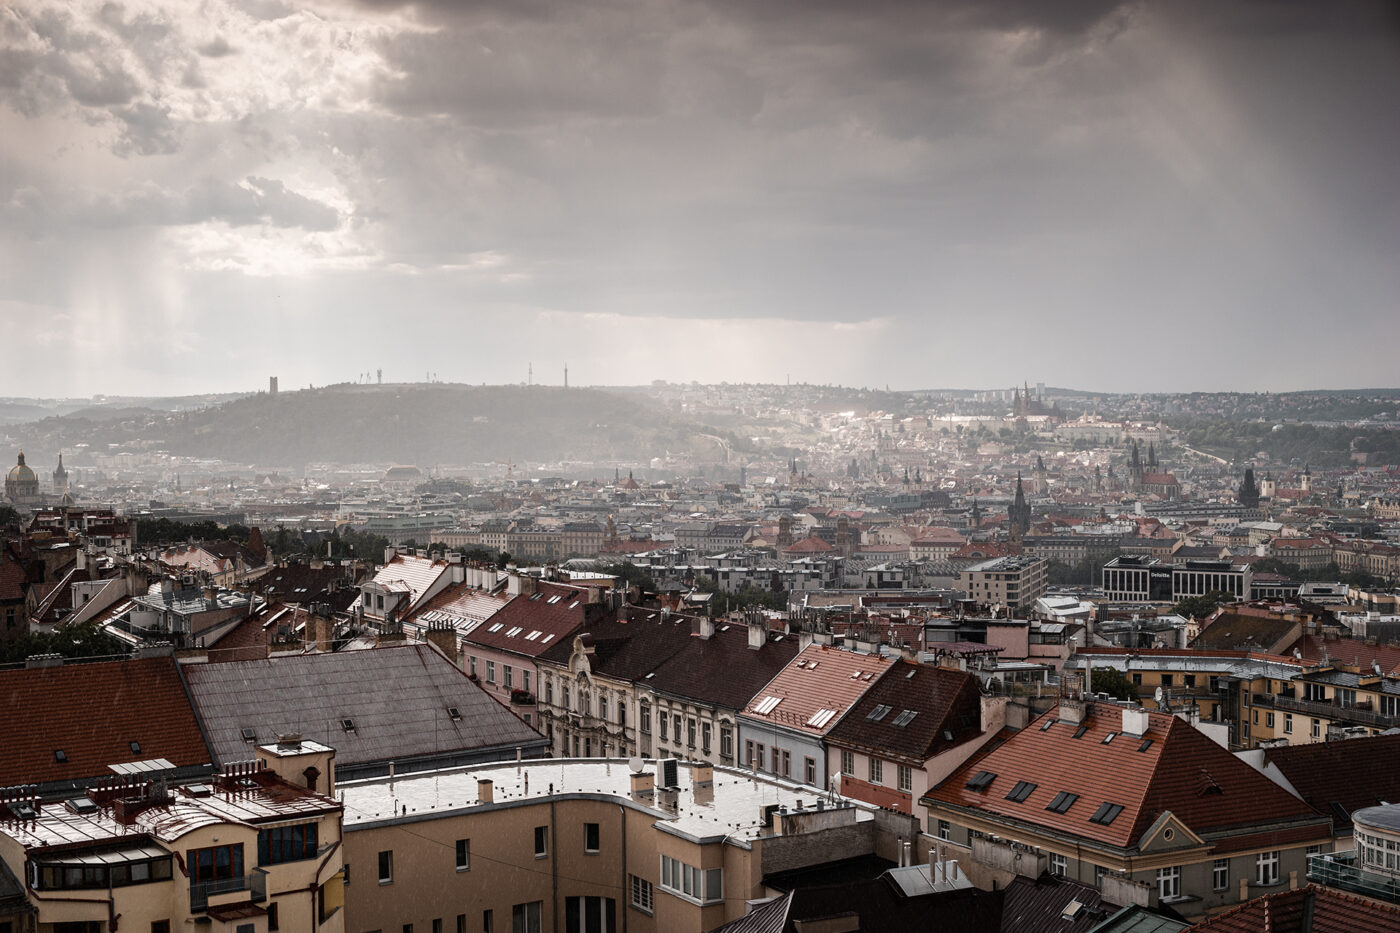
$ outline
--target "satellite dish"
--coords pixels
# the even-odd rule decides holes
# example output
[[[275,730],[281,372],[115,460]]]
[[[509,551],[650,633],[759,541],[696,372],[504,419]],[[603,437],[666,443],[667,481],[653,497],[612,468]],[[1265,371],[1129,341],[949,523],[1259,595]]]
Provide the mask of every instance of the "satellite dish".
[[[641,773],[644,768],[644,759],[640,757],[631,757],[629,760],[629,767],[633,773]]]
[[[1154,692],[1154,697],[1159,706],[1163,705],[1163,703],[1165,696],[1165,690],[1159,685]]]

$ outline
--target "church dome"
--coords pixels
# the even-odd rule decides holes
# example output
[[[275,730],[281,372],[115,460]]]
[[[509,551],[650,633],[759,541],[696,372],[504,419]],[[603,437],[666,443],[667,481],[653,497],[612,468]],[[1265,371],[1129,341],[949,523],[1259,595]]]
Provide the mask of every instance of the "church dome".
[[[26,484],[37,484],[37,476],[31,468],[26,465],[24,455],[22,451],[18,455],[17,465],[10,470],[7,476],[7,483]]]

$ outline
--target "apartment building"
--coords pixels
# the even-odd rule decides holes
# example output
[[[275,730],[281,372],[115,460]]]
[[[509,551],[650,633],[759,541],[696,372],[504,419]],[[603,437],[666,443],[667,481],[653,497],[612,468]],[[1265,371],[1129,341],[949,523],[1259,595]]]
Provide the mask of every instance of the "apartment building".
[[[744,622],[718,621],[705,616],[690,616],[691,636],[678,651],[636,683],[639,754],[645,757],[673,757],[729,766],[738,765],[737,717],[764,684],[768,683],[796,656],[803,638],[780,629],[770,631],[761,616]]]
[[[1048,560],[1031,557],[998,557],[972,564],[958,572],[959,586],[971,599],[984,606],[999,606],[1028,611],[1035,601],[1046,593]]]
[[[1307,855],[1332,848],[1331,820],[1174,715],[1066,696],[1060,703],[1003,742],[975,756],[925,796],[930,831],[961,845],[995,837],[1035,855],[1047,854],[1050,872],[1102,887],[1107,876],[1150,885],[1154,903],[1168,904],[1191,919],[1299,883],[1305,874]]]
[[[253,933],[342,933],[345,929],[341,805],[310,786],[333,773],[333,750],[289,736],[286,742],[255,749],[256,759],[226,768],[209,782],[171,788],[168,763],[160,759],[130,763],[67,801],[51,803],[10,790],[0,804],[0,857],[13,877],[21,880],[38,931],[115,931],[119,920],[123,929],[159,931],[197,927]]]
[[[836,772],[829,767],[825,737],[894,662],[877,654],[864,654],[816,644],[804,648],[772,681],[760,688],[738,718],[740,762],[755,772],[766,772],[822,788],[831,787]]]
[[[959,670],[901,661],[895,661],[826,736],[827,772],[839,775],[840,794],[910,815],[922,815],[916,801],[998,732],[1005,723],[1005,699],[983,697],[977,676]]]
[[[625,761],[593,759],[514,763],[398,779],[354,782],[339,786],[345,809],[345,860],[354,882],[346,888],[346,911],[358,930],[489,931],[563,931],[700,933],[746,915],[748,901],[767,894],[761,879],[768,873],[876,853],[894,857],[898,834],[910,832],[908,821],[853,801],[833,807],[811,789],[777,778],[699,764],[648,762],[635,774]]]

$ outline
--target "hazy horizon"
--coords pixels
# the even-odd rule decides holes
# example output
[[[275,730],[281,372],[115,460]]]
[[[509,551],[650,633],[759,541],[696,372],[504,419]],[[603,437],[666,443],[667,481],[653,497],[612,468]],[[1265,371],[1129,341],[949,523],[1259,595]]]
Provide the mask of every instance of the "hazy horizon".
[[[501,384],[552,383],[609,387],[673,381],[840,384],[909,391],[936,386],[986,390],[1025,380],[1100,392],[1293,391],[1389,382],[1400,332],[1400,110],[1400,13],[1381,1],[1317,4],[1002,0],[865,4],[652,0],[397,3],[392,0],[211,0],[196,10],[158,0],[34,0],[0,10],[0,315],[10,353],[0,387],[4,397],[164,396],[259,390],[276,374],[284,389],[351,381],[382,368],[389,379]]]

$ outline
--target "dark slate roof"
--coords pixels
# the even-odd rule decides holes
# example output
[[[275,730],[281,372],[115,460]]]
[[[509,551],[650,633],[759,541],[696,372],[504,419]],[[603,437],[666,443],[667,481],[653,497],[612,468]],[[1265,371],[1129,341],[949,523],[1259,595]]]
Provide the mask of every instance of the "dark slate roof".
[[[852,914],[858,915],[858,930],[865,931],[937,930],[941,933],[985,933],[1002,929],[1001,923],[1003,892],[982,891],[975,888],[907,897],[887,875],[876,879],[818,887],[799,888],[743,917],[718,928],[712,933],[796,933],[797,922],[831,918]]]
[[[413,644],[407,646],[193,665],[184,668],[191,692],[219,764],[253,758],[254,745],[275,741],[279,733],[296,733],[335,748],[338,769],[394,760],[408,770],[413,759],[429,759],[497,749],[532,748],[545,740],[429,645]],[[244,740],[243,729],[254,729],[255,739]],[[457,708],[461,718],[451,718],[448,708]],[[354,730],[345,729],[344,720],[350,720]]]
[[[1116,905],[1110,906],[1104,902],[1098,890],[1091,885],[1046,873],[1035,879],[1017,876],[1006,886],[1003,904],[1001,929],[1007,933],[1087,933],[1118,909]],[[1072,918],[1064,918],[1065,910],[1076,900],[1081,906]]]
[[[0,786],[76,782],[110,774],[109,764],[164,758],[179,768],[206,765],[212,761],[173,656],[0,672],[0,704],[6,712],[0,721]],[[55,753],[62,749],[67,762],[58,761]]]
[[[1187,933],[1355,933],[1362,930],[1371,933],[1400,933],[1400,907],[1375,901],[1316,885],[1309,885],[1302,889],[1263,896],[1246,902],[1232,910],[1216,915],[1188,928]]]
[[[855,747],[921,763],[946,749],[980,735],[981,691],[976,676],[964,672],[900,660],[890,667],[828,734],[828,741],[837,746]],[[897,724],[908,711],[916,714],[904,724]]]
[[[797,889],[877,879],[887,871],[897,866],[895,862],[873,854],[863,855],[765,875],[762,880],[764,886],[780,892],[787,892]]]
[[[1265,749],[1263,753],[1266,761],[1276,767],[1304,800],[1323,813],[1333,817],[1335,829],[1341,830],[1350,825],[1350,813],[1386,801],[1400,801],[1400,734]]]
[[[654,676],[645,680],[646,685],[659,692],[718,707],[742,710],[762,687],[774,678],[798,653],[798,636],[780,632],[770,633],[762,648],[749,649],[747,625],[719,623],[710,639],[695,634],[674,654],[655,669]]]
[[[688,615],[629,606],[623,618],[604,618],[590,624],[580,633],[591,639],[593,648],[590,664],[593,671],[615,679],[639,681],[687,646],[691,638],[692,620]],[[574,644],[570,637],[559,644],[552,644],[542,657],[557,664],[567,665]]]

